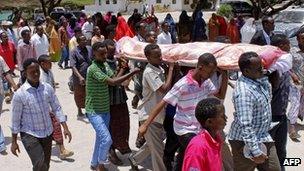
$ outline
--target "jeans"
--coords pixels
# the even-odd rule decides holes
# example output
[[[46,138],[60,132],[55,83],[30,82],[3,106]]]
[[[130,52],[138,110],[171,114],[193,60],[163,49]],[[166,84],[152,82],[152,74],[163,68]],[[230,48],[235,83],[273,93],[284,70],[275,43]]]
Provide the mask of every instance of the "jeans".
[[[6,151],[5,140],[4,135],[0,124],[0,152],[4,151],[5,149]],[[3,102],[4,98],[4,96],[2,95],[0,95],[0,114],[1,116]]]
[[[92,166],[96,167],[99,164],[107,164],[108,162],[108,153],[110,148],[112,144],[112,141],[111,136],[109,130],[110,114],[108,113],[89,113],[91,114],[86,114],[89,121],[92,125],[96,133],[96,137],[93,155],[91,163],[91,167]]]
[[[68,46],[66,46],[62,48],[62,53],[61,58],[58,64],[60,65],[64,64],[62,63],[65,62],[65,67],[69,66],[68,65],[69,57],[69,51]]]
[[[31,160],[33,167],[33,171],[48,171],[49,169],[51,155],[52,139],[51,135],[44,138],[38,138],[26,133],[22,132],[20,133],[21,137],[21,140]]]
[[[1,152],[5,150],[6,150],[5,140],[4,135],[0,124],[0,152]]]

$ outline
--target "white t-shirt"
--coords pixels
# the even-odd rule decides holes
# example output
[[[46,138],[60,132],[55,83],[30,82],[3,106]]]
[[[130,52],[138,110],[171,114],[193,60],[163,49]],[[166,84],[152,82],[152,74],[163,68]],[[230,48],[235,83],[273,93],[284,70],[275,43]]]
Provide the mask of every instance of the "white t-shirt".
[[[44,33],[41,38],[37,33],[35,34],[31,37],[31,41],[33,44],[35,48],[37,56],[38,57],[42,55],[49,55],[49,44],[47,36]]]
[[[168,32],[169,33],[162,32],[162,33],[158,35],[157,40],[157,44],[172,44],[171,34]]]

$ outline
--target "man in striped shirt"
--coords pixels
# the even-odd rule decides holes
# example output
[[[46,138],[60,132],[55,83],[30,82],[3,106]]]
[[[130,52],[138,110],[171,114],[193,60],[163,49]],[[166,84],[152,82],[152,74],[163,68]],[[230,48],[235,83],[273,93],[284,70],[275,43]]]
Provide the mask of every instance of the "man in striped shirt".
[[[213,55],[209,53],[205,53],[199,57],[198,61],[197,66],[194,70],[190,70],[187,75],[177,82],[173,87],[166,95],[163,100],[158,103],[154,109],[150,112],[149,117],[143,125],[139,129],[140,134],[145,134],[148,127],[153,120],[161,111],[168,103],[172,105],[177,107],[173,125],[174,125],[174,130],[178,137],[180,144],[181,144],[177,158],[177,165],[176,170],[181,170],[185,150],[187,146],[190,141],[201,129],[200,125],[195,116],[195,109],[196,105],[199,101],[208,97],[214,95],[220,98],[218,94],[215,94],[216,88],[212,82],[211,82],[210,78],[215,72],[217,65],[216,59]]]
[[[128,74],[124,75],[120,77],[112,78],[114,75],[108,64],[106,62],[107,48],[105,42],[97,42],[92,47],[93,51],[94,59],[92,63],[89,67],[87,71],[86,88],[86,99],[85,104],[86,114],[96,133],[96,138],[94,150],[92,159],[91,164],[91,169],[95,170],[99,169],[101,171],[105,170],[104,164],[108,164],[108,160],[107,156],[112,143],[111,135],[109,131],[110,111],[110,102],[109,89],[108,85],[120,85],[124,81],[130,78],[134,75],[141,71],[137,68]]]
[[[19,147],[17,143],[17,136],[20,132],[22,142],[32,162],[34,171],[47,171],[49,168],[51,153],[53,128],[50,114],[50,107],[54,113],[56,117],[63,127],[63,132],[65,137],[68,136],[71,141],[71,134],[66,123],[66,117],[63,113],[62,109],[56,96],[53,88],[48,84],[39,81],[40,77],[40,69],[38,61],[32,57],[23,62],[24,74],[26,81],[18,90],[15,94],[12,101],[12,143],[11,150],[14,155],[18,156],[17,151],[20,153]]]

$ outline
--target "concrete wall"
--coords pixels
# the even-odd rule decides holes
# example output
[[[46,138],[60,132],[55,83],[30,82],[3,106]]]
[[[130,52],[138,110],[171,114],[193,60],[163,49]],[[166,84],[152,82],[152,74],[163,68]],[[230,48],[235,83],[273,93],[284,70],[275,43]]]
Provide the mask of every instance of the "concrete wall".
[[[161,0],[161,3],[157,3],[156,4],[157,0],[143,0],[143,2],[139,3],[131,3],[128,7],[128,11],[126,13],[131,14],[136,7],[141,13],[143,10],[143,5],[148,4],[150,8],[152,4],[155,8],[155,12],[162,12],[169,11],[167,12],[174,11],[180,11],[182,10],[193,11],[190,7],[191,3],[192,5],[193,0],[189,0],[189,4],[187,5],[183,4],[185,0],[176,0],[176,4],[172,4],[172,0]],[[114,13],[119,12],[125,12],[125,6],[126,1],[124,0],[117,0],[117,4],[113,4],[113,0],[110,0],[110,4],[106,4],[106,0],[95,0],[95,5],[89,5],[85,6],[85,10],[89,13],[99,12],[102,11],[102,12],[113,11]],[[167,10],[166,8],[165,10],[164,5],[168,6]]]

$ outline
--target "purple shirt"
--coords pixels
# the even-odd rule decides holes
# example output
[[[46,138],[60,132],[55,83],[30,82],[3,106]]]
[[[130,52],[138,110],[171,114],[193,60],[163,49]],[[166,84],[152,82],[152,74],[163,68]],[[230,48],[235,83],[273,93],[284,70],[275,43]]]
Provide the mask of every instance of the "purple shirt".
[[[18,43],[17,52],[17,63],[20,70],[21,71],[23,71],[23,66],[22,66],[24,61],[29,58],[37,58],[37,56],[34,46],[31,42],[28,44],[24,43],[24,41],[20,41],[19,45]]]

